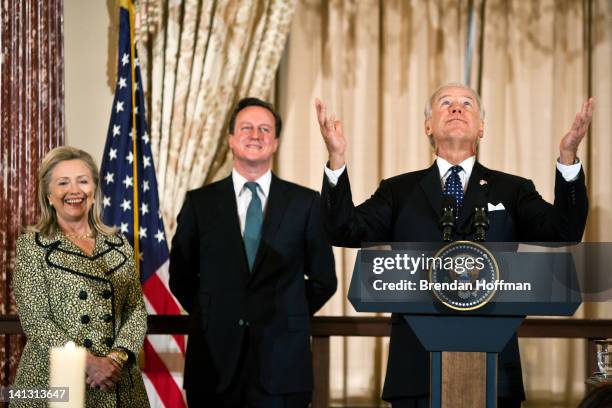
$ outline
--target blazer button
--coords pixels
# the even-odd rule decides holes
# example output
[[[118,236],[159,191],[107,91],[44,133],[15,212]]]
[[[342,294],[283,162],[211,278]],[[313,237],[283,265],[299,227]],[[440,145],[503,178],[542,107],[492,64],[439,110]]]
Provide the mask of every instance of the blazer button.
[[[91,348],[93,344],[92,340],[88,339],[85,339],[83,342],[84,347],[89,348]]]
[[[90,317],[88,315],[84,315],[80,317],[82,318],[80,319],[82,324],[88,324],[90,321]]]
[[[82,289],[79,293],[78,297],[82,300],[86,300],[88,296],[87,292],[83,290]]]
[[[103,317],[103,321],[107,323],[110,323],[112,320],[112,316],[109,314],[105,314]]]
[[[243,319],[239,319],[238,324],[239,326],[243,326],[244,324],[244,323]]]
[[[113,339],[111,338],[105,338],[104,343],[108,348],[112,347],[113,343]]]
[[[102,293],[102,297],[105,299],[109,299],[111,296],[111,291],[107,289],[105,289]]]

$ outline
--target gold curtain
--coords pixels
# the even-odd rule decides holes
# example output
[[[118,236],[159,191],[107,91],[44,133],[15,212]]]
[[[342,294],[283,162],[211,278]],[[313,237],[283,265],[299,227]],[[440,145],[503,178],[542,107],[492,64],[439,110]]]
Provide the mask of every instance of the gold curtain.
[[[432,153],[423,129],[423,108],[427,97],[441,82],[464,82],[469,3],[456,0],[419,1],[389,0],[333,1],[299,0],[278,79],[278,103],[286,124],[276,165],[279,176],[320,190],[326,154],[314,113],[313,100],[319,95],[343,122],[349,145],[347,159],[355,203],[361,202],[375,190],[381,178],[426,167],[432,162]],[[612,206],[610,121],[612,88],[610,84],[612,35],[612,2],[604,0],[544,0],[536,2],[496,0],[473,1],[476,17],[476,48],[470,73],[471,85],[480,90],[487,113],[484,139],[478,157],[485,166],[531,178],[546,200],[553,200],[554,164],[561,136],[568,130],[583,100],[590,94],[596,97],[596,109],[592,130],[579,153],[586,170],[591,203],[588,228],[585,238],[590,241],[611,241]],[[585,361],[583,341],[536,339],[521,341],[523,371],[529,407],[575,406],[584,393]],[[378,403],[384,377],[388,339],[333,338],[331,348],[331,395],[333,402],[345,404]],[[326,315],[352,315],[356,314],[345,298],[356,251],[335,248],[340,283],[338,292],[320,313]],[[577,317],[609,317],[603,304],[583,306]]]
[[[192,0],[143,0],[138,5],[138,38],[141,44],[140,60],[143,67],[145,86],[149,96],[148,109],[151,138],[162,212],[168,236],[172,236],[175,229],[176,216],[182,205],[185,192],[229,174],[231,162],[227,146],[225,126],[232,106],[239,99],[247,95],[268,98],[273,88],[273,81],[293,15],[296,0],[218,1]]]

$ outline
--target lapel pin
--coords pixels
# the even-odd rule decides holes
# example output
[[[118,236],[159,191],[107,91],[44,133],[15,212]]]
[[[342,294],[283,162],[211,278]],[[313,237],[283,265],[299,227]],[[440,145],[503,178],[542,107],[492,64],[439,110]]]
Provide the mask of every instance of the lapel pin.
[[[487,184],[488,182],[486,180],[482,179],[479,181],[479,183],[482,187],[483,186]]]

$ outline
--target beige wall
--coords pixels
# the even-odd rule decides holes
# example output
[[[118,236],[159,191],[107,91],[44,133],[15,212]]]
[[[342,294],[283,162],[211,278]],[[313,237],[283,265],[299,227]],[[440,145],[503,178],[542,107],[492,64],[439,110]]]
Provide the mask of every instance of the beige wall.
[[[100,165],[102,157],[113,97],[116,56],[117,25],[118,1],[110,0],[64,0],[65,90],[66,144],[80,148],[89,152]]]

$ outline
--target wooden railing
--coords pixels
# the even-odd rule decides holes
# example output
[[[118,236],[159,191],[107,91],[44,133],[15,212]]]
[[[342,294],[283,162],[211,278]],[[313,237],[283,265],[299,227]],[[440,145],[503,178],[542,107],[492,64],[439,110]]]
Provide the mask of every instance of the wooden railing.
[[[313,360],[315,382],[313,396],[313,408],[329,407],[330,336],[386,337],[390,335],[390,318],[384,317],[338,317],[318,316],[312,318],[311,325]],[[612,320],[527,318],[518,330],[519,337],[530,338],[574,338],[587,340],[587,373],[595,372],[595,339],[612,338]],[[149,316],[148,323],[148,334],[186,334],[188,330],[188,316],[157,316]],[[0,315],[0,334],[23,334],[17,316],[11,315]]]

